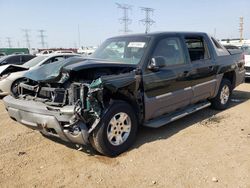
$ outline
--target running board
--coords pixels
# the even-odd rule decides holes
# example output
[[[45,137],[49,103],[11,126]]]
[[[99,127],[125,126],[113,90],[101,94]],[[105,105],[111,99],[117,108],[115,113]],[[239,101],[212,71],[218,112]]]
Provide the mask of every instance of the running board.
[[[162,116],[156,119],[150,120],[146,122],[144,122],[144,126],[150,127],[153,128],[157,128],[165,125],[176,120],[200,110],[205,108],[211,105],[211,103],[207,101],[206,101],[188,107],[179,111],[177,111],[173,113],[165,115]]]

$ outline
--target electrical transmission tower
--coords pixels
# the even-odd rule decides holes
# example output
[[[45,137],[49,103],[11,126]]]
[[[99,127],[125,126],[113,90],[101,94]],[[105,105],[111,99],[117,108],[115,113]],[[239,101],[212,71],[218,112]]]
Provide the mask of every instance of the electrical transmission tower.
[[[145,33],[146,33],[150,32],[150,28],[155,22],[154,20],[150,18],[150,15],[153,15],[154,9],[145,7],[141,7],[141,9],[144,13],[145,11],[145,18],[139,21],[142,22],[145,26]]]
[[[243,18],[241,15],[240,20],[239,28],[240,34],[240,42],[242,42],[243,38]]]
[[[24,35],[26,43],[26,46],[29,50],[30,48],[30,38],[29,31],[31,30],[25,29],[21,30],[24,32]]]
[[[45,38],[46,36],[44,34],[46,31],[42,29],[37,31],[41,34],[39,36],[41,41],[42,42],[40,42],[42,46],[42,48],[46,48],[45,47],[46,42],[45,44]]]
[[[132,20],[130,19],[129,18],[128,14],[131,9],[132,11],[132,7],[131,5],[123,4],[116,3],[117,7],[122,10],[123,14],[123,18],[122,16],[119,20],[121,23],[122,25],[123,23],[124,27],[122,30],[124,33],[125,34],[126,34],[131,31],[128,29],[128,25],[131,24]]]
[[[8,48],[12,48],[12,44],[11,39],[10,37],[6,37],[8,46]]]

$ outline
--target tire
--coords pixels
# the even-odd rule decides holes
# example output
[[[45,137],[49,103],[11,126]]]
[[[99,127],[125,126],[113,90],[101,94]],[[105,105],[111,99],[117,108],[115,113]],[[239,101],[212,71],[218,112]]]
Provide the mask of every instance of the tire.
[[[16,80],[12,83],[11,88],[11,95],[15,97],[19,96],[18,95],[17,87],[24,79],[25,78],[21,78]]]
[[[218,110],[223,110],[227,108],[229,104],[231,98],[232,90],[232,86],[231,82],[227,79],[225,79],[223,78],[220,85],[219,90],[215,98],[214,97],[211,101],[212,106],[211,107]]]
[[[90,137],[90,142],[93,147],[99,152],[104,155],[111,156],[111,157],[116,156],[127,150],[134,143],[136,136],[138,125],[137,119],[134,111],[132,107],[128,103],[120,101],[114,101],[110,106],[107,111],[104,115],[99,124]]]

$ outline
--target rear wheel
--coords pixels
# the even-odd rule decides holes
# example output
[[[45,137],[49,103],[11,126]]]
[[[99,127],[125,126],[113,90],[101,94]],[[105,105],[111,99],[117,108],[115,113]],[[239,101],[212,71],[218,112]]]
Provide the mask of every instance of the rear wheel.
[[[222,79],[220,87],[216,97],[211,100],[212,106],[214,109],[223,110],[227,108],[229,104],[231,96],[232,90],[232,86],[231,82],[227,79]]]
[[[137,121],[134,110],[132,108],[128,103],[124,102],[114,102],[109,108],[102,119],[99,125],[93,132],[90,138],[90,141],[93,147],[99,152],[105,155],[112,156],[116,156],[125,151],[132,145],[136,137],[137,127]]]

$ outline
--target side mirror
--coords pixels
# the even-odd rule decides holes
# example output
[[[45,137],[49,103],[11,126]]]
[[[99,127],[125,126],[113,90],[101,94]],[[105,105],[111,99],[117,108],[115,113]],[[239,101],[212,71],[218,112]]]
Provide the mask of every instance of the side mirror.
[[[152,71],[157,71],[161,68],[166,66],[165,60],[164,57],[160,56],[156,57],[155,57],[151,59],[149,65],[148,64],[148,69]]]

